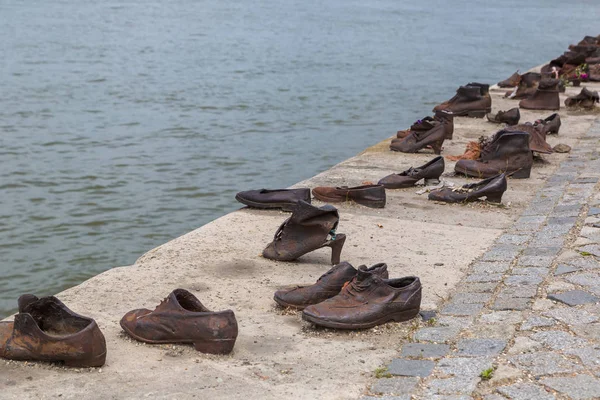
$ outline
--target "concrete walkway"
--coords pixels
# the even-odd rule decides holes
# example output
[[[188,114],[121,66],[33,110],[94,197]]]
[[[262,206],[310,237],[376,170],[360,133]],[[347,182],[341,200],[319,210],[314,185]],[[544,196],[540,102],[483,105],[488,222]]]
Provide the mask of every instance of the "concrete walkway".
[[[485,204],[451,205],[432,203],[413,189],[388,191],[388,205],[379,211],[352,204],[339,204],[341,220],[338,232],[349,235],[341,257],[355,265],[388,262],[390,276],[419,275],[424,285],[423,310],[442,310],[436,321],[392,323],[365,331],[343,332],[316,328],[302,321],[299,314],[275,308],[272,295],[279,287],[312,282],[329,269],[329,250],[312,252],[291,263],[266,260],[259,255],[288,213],[241,209],[146,253],[132,266],[115,268],[57,295],[74,311],[95,318],[107,338],[108,358],[103,369],[75,370],[49,364],[0,361],[0,392],[5,399],[44,398],[123,398],[284,399],[355,399],[365,395],[396,395],[435,398],[433,394],[489,394],[500,384],[511,390],[518,379],[529,379],[539,354],[530,359],[509,351],[524,342],[549,357],[577,356],[567,352],[593,346],[593,342],[556,350],[550,345],[558,339],[562,344],[569,315],[577,319],[581,308],[595,321],[593,305],[570,307],[545,299],[546,290],[563,292],[594,278],[585,271],[558,276],[560,284],[549,281],[556,265],[555,256],[571,255],[570,268],[588,268],[594,257],[563,251],[567,233],[582,219],[596,181],[597,127],[591,128],[597,116],[561,110],[562,125],[560,135],[547,138],[551,145],[565,143],[575,148],[571,154],[551,154],[536,163],[530,180],[511,180],[501,207]],[[129,310],[142,307],[153,308],[177,286],[191,290],[208,307],[215,310],[234,309],[241,330],[233,353],[228,356],[204,355],[185,345],[145,345],[129,339],[121,330],[118,320]],[[432,154],[402,154],[389,151],[387,140],[297,186],[356,185],[427,162]],[[446,142],[443,155],[462,154],[468,141],[496,132],[500,127],[480,119],[457,118],[453,141]],[[520,325],[536,316],[552,322],[555,333],[537,336]],[[522,375],[480,383],[479,372],[497,363],[496,378],[504,371]],[[493,110],[506,110],[517,105],[515,101],[503,99],[500,91],[493,93]],[[454,163],[447,162],[445,179],[460,185],[468,181],[452,174]],[[375,380],[375,372],[394,359],[388,373],[398,376]],[[522,110],[522,121],[532,121],[551,113]],[[564,387],[569,384],[552,377],[536,389]],[[593,326],[582,329],[581,337],[598,335]],[[578,93],[578,88],[568,88],[567,95]],[[583,365],[584,361],[572,361],[568,365]],[[595,251],[594,245],[586,247],[588,253]]]

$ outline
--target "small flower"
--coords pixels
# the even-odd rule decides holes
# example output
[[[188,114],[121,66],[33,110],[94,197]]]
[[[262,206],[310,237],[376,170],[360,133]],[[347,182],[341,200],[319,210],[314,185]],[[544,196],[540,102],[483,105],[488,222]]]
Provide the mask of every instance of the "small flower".
[[[579,76],[583,79],[587,79],[588,77],[587,73],[583,73]]]

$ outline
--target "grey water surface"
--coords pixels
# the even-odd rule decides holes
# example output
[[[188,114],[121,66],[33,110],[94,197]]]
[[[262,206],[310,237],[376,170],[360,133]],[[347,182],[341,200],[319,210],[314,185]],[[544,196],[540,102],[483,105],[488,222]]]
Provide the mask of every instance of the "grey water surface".
[[[233,196],[241,189],[286,187],[330,167],[430,113],[433,105],[452,96],[457,87],[470,81],[493,83],[557,56],[570,44],[588,34],[599,35],[599,1],[517,0],[493,1],[308,0],[272,1],[217,0],[123,1],[58,0],[53,2],[1,0],[0,11],[0,317],[14,311],[17,297],[22,293],[53,294],[112,267],[131,264],[146,251],[239,207]],[[359,183],[361,177],[348,177],[350,182]]]

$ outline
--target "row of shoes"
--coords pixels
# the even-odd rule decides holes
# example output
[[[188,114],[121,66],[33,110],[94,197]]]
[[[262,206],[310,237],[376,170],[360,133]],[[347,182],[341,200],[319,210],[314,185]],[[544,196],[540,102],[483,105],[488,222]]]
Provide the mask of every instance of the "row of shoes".
[[[18,312],[11,322],[0,322],[0,357],[13,360],[63,362],[65,366],[76,367],[100,367],[104,365],[107,353],[105,337],[94,319],[75,313],[53,295],[40,298],[30,294],[19,296],[18,303]],[[124,315],[120,322],[124,331],[134,339],[151,344],[174,343],[191,343],[198,351],[214,354],[226,354],[232,352],[238,333],[237,322],[233,310],[214,312],[209,310],[189,291],[182,289],[176,289],[153,310],[145,309],[133,310]]]

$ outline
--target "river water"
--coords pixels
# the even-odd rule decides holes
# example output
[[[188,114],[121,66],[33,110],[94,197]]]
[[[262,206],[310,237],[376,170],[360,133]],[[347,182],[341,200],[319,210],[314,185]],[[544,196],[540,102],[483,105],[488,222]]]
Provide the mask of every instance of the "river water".
[[[0,317],[14,311],[17,297],[22,293],[53,294],[112,267],[131,264],[146,251],[239,207],[233,196],[241,189],[285,187],[315,174],[377,142],[428,113],[434,104],[452,96],[457,86],[473,80],[492,83],[559,55],[567,46],[587,34],[598,34],[599,2],[546,0],[487,2],[462,0],[409,2],[394,0],[273,1],[172,0],[168,2],[64,0],[49,2],[4,0],[0,4],[0,240]]]

